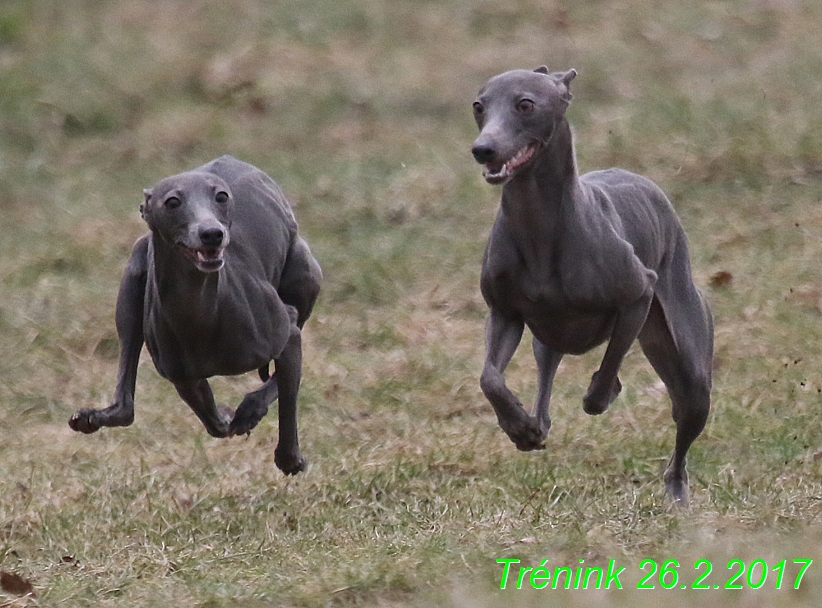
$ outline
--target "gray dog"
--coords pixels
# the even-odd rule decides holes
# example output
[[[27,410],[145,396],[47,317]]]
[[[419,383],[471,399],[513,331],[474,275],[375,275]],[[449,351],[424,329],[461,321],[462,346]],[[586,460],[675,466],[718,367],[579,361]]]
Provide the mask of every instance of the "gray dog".
[[[480,387],[494,408],[500,425],[520,450],[541,449],[550,427],[549,404],[554,376],[563,354],[580,354],[609,341],[599,370],[595,373],[582,403],[588,414],[602,414],[622,389],[617,375],[624,357],[635,338],[670,392],[677,431],[675,450],[665,473],[666,489],[675,501],[687,502],[686,452],[704,427],[710,407],[713,330],[711,312],[692,281],[687,240],[675,212],[662,191],[651,180],[616,168],[578,176],[571,130],[564,113],[572,97],[568,87],[577,72],[551,73],[543,66],[535,71],[517,70],[501,74],[487,81],[473,105],[475,119],[481,131],[471,150],[476,160],[485,166],[484,177],[490,184],[504,184],[500,207],[482,262],[481,291],[491,311],[487,326],[487,353]],[[506,385],[503,374],[521,340],[525,324],[531,331],[540,380],[534,415],[530,416]]]
[[[151,232],[137,241],[126,268],[117,300],[116,323],[121,349],[114,404],[104,409],[84,409],[75,413],[68,423],[73,430],[91,434],[104,426],[129,426],[134,420],[134,396],[138,362],[144,340],[159,374],[172,382],[183,400],[191,407],[212,437],[225,437],[248,433],[258,424],[276,398],[279,405],[279,442],[275,452],[275,463],[285,474],[296,474],[306,467],[298,445],[296,412],[302,362],[301,329],[308,318],[320,290],[321,272],[305,241],[297,235],[297,224],[288,202],[275,182],[258,168],[226,155],[197,169],[161,180],[153,189],[146,190],[141,212]],[[257,369],[264,385],[246,396],[236,411],[216,404],[207,378],[216,375],[235,375]],[[275,373],[269,377],[269,362],[274,361]]]

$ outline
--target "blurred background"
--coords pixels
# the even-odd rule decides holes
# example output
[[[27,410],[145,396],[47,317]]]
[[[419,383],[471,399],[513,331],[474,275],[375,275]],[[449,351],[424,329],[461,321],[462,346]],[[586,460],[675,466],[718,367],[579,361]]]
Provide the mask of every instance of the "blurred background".
[[[815,0],[591,0],[571,1],[225,0],[1,0],[0,5],[0,467],[0,568],[25,574],[44,601],[97,605],[161,598],[170,605],[222,606],[240,600],[268,605],[370,605],[449,603],[469,605],[466,579],[495,584],[497,556],[619,557],[633,563],[657,551],[718,551],[727,533],[748,548],[818,538],[819,495],[822,292],[822,48],[819,41],[822,5]],[[608,416],[590,420],[578,406],[602,351],[563,362],[555,391],[553,428],[545,454],[518,454],[503,435],[479,389],[485,310],[478,286],[480,260],[499,198],[469,154],[476,131],[470,105],[484,80],[504,70],[542,66],[578,70],[568,117],[574,129],[581,172],[614,165],[648,175],[668,193],[690,237],[695,280],[709,295],[716,321],[714,413],[690,458],[695,515],[671,513],[664,503],[661,472],[674,443],[669,401],[638,349],[630,353],[621,376],[626,389]],[[277,416],[270,415],[248,441],[212,441],[144,356],[138,381],[136,425],[81,438],[65,422],[76,408],[106,405],[113,394],[118,346],[112,317],[119,279],[134,241],[146,230],[138,212],[142,188],[228,152],[269,172],[292,200],[301,230],[326,273],[323,294],[306,331],[301,416],[302,445],[313,468],[290,485],[272,466]],[[527,403],[535,397],[534,367],[527,339],[509,371],[510,384]],[[257,383],[252,376],[216,381],[217,398],[234,405]],[[747,594],[739,605],[756,605],[764,596]],[[212,541],[186,544],[194,530]],[[222,562],[205,558],[225,545]],[[437,595],[457,578],[459,591]],[[778,601],[805,601],[798,593]]]

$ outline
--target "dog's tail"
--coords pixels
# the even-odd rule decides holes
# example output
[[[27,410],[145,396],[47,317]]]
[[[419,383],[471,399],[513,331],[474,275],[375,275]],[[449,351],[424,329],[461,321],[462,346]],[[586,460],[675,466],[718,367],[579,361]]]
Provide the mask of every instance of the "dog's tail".
[[[258,373],[260,378],[262,382],[266,382],[270,379],[269,364],[267,363],[258,369]]]

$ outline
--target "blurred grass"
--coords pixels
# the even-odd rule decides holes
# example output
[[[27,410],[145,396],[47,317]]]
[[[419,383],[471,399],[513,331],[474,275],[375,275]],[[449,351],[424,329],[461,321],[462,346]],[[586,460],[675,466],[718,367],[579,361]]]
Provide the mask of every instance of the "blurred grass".
[[[471,1],[402,3],[394,0],[224,1],[5,0],[0,6],[0,459],[0,567],[33,581],[37,599],[0,595],[1,605],[376,606],[612,605],[645,605],[661,601],[660,592],[523,592],[496,591],[501,556],[561,564],[622,562],[634,571],[643,558],[712,559],[717,574],[730,559],[819,557],[822,443],[819,328],[822,321],[822,120],[818,110],[822,65],[818,36],[822,5],[812,0],[510,2]],[[478,289],[479,264],[499,193],[483,183],[468,151],[475,135],[469,105],[484,79],[502,70],[541,65],[579,70],[570,111],[583,171],[615,164],[651,176],[670,194],[690,237],[695,275],[705,289],[719,270],[733,278],[708,292],[717,322],[714,409],[707,429],[691,450],[692,509],[673,513],[665,502],[660,474],[674,442],[669,403],[640,352],[631,351],[621,375],[625,390],[608,415],[591,419],[580,412],[581,397],[602,352],[564,360],[555,391],[552,430],[545,453],[520,454],[504,436],[478,388],[485,310]],[[139,368],[136,425],[87,437],[72,434],[64,422],[77,407],[106,404],[114,388],[117,346],[112,315],[119,277],[133,242],[144,230],[138,211],[141,187],[229,152],[268,170],[293,199],[300,224],[326,274],[323,296],[306,330],[300,425],[308,472],[287,480],[273,466],[277,417],[269,416],[248,440],[211,440],[146,358]],[[799,591],[663,592],[668,603],[721,602],[730,606],[813,605],[820,581],[813,564]],[[509,382],[528,401],[535,396],[534,365],[526,342],[511,366]],[[252,376],[215,381],[218,399],[235,404],[256,383]]]

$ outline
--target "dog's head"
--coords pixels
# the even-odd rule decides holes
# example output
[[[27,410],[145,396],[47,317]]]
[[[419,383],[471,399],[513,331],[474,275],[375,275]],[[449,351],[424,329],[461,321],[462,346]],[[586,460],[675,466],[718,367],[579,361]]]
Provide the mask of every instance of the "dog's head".
[[[572,69],[566,72],[549,73],[547,67],[543,66],[533,71],[523,70],[513,70],[491,78],[482,88],[473,104],[474,117],[481,132],[473,144],[472,152],[477,162],[485,166],[484,177],[491,184],[506,183],[525,167],[540,150],[546,147],[556,129],[557,124],[564,116],[571,99],[570,83],[578,73]]]
[[[202,272],[207,273],[219,271],[225,263],[225,250],[229,243],[231,219],[234,202],[230,189],[223,179],[210,173],[192,171],[166,178],[157,183],[153,188],[144,190],[145,199],[140,208],[141,214],[155,236]]]

